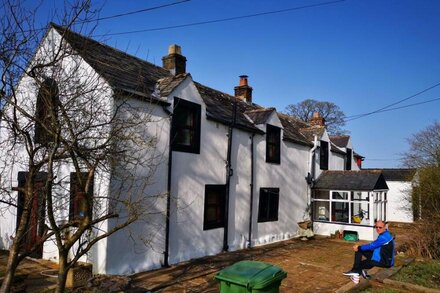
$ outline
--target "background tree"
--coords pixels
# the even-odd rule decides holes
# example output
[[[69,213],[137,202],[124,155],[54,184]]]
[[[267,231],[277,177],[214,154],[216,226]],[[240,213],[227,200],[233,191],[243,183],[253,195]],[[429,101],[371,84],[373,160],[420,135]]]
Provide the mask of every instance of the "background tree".
[[[1,72],[1,89],[4,93],[0,131],[0,178],[12,178],[14,170],[26,170],[25,185],[11,187],[2,179],[0,193],[0,213],[21,210],[16,231],[9,252],[7,268],[0,292],[10,292],[13,278],[20,261],[37,250],[47,240],[54,241],[58,250],[59,270],[57,292],[64,292],[67,272],[101,240],[137,221],[150,222],[151,211],[159,215],[164,205],[163,195],[147,194],[152,175],[162,160],[162,154],[155,149],[157,138],[148,132],[151,116],[145,104],[133,103],[130,96],[117,96],[98,74],[93,74],[79,55],[73,50],[65,39],[67,31],[60,31],[61,36],[53,35],[52,44],[45,46],[38,46],[46,31],[34,27],[33,11],[27,11],[20,3],[6,2],[2,7],[5,13],[1,21],[0,50]],[[65,8],[66,13],[59,18],[67,29],[75,27],[91,33],[94,27],[90,23],[94,16],[89,1],[78,1]],[[33,246],[25,250],[27,235],[33,227],[31,215],[37,201],[44,202],[43,209],[44,227]],[[74,182],[76,188],[72,194],[67,187]],[[144,241],[152,241],[143,234]],[[98,185],[100,190],[94,189]]]
[[[419,132],[411,136],[408,140],[409,146],[409,150],[402,155],[402,160],[405,166],[417,169],[416,181],[413,187],[411,196],[413,208],[413,213],[419,224],[415,230],[416,234],[411,241],[409,248],[416,255],[438,259],[440,258],[440,124],[435,122]]]
[[[285,114],[298,118],[304,121],[309,121],[312,117],[314,112],[319,112],[322,117],[325,118],[326,127],[328,132],[333,135],[338,135],[347,134],[349,131],[342,129],[345,125],[345,115],[343,111],[335,104],[331,102],[322,101],[318,101],[313,99],[307,99],[296,104],[292,104],[288,105],[285,109]]]

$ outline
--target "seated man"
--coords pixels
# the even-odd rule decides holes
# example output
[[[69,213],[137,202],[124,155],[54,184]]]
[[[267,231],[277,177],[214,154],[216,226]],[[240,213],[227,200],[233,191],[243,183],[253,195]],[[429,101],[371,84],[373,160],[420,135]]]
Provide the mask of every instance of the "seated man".
[[[369,277],[365,270],[369,269],[375,266],[380,267],[392,267],[394,264],[394,240],[392,235],[386,228],[386,224],[383,220],[378,220],[375,225],[375,228],[379,235],[376,240],[370,243],[362,245],[354,245],[353,249],[355,252],[354,263],[351,270],[342,274],[349,276],[355,279],[359,280],[359,275],[361,275],[365,278]],[[366,259],[362,260],[363,255]]]

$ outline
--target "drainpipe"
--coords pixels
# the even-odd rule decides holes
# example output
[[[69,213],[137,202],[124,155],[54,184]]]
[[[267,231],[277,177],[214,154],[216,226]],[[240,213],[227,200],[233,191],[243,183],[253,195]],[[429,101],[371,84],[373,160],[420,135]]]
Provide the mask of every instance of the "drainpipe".
[[[308,184],[307,197],[307,202],[309,209],[309,217],[312,213],[311,208],[311,189],[313,185],[315,178],[315,152],[318,146],[318,144],[317,135],[314,135],[314,140],[312,149],[310,151],[308,168],[309,172],[306,178]]]
[[[233,102],[233,114],[232,121],[229,127],[228,134],[227,158],[226,163],[226,175],[225,198],[224,225],[223,251],[228,251],[228,237],[229,207],[230,185],[230,180],[233,174],[233,170],[231,164],[231,153],[232,145],[233,127],[235,126],[236,120],[237,102],[235,99]]]
[[[167,188],[166,211],[166,223],[165,245],[164,258],[163,267],[169,267],[169,247],[170,225],[170,214],[171,192],[171,188],[172,166],[172,133],[173,133],[172,129],[173,117],[171,112],[164,106],[163,108],[165,112],[169,115],[170,126],[169,139],[169,144],[168,149],[169,147],[168,161]]]
[[[252,229],[253,207],[253,201],[254,181],[254,139],[255,133],[253,133],[251,137],[251,171],[250,190],[250,205],[249,224],[249,228],[248,243],[247,247],[251,249]]]

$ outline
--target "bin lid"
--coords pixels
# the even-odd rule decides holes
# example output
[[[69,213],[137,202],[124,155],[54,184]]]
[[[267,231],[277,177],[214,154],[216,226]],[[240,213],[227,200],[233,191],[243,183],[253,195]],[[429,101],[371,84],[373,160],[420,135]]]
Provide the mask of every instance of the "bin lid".
[[[219,280],[241,285],[249,289],[261,289],[266,287],[277,281],[284,279],[287,275],[282,269],[276,266],[267,263],[255,261],[240,261],[230,266],[225,268],[216,274],[215,278]]]

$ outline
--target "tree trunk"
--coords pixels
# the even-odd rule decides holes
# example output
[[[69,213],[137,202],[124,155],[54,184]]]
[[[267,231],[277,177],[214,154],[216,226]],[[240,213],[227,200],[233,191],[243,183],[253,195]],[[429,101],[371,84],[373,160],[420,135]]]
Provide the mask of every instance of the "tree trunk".
[[[18,260],[19,245],[15,245],[15,243],[14,243],[9,251],[8,259],[5,276],[1,287],[0,292],[4,293],[8,293],[11,292],[12,284],[15,273],[19,263]]]
[[[68,270],[66,269],[68,262],[67,255],[68,257],[68,252],[67,252],[60,250],[59,253],[59,265],[58,276],[56,293],[64,293],[66,284]]]

